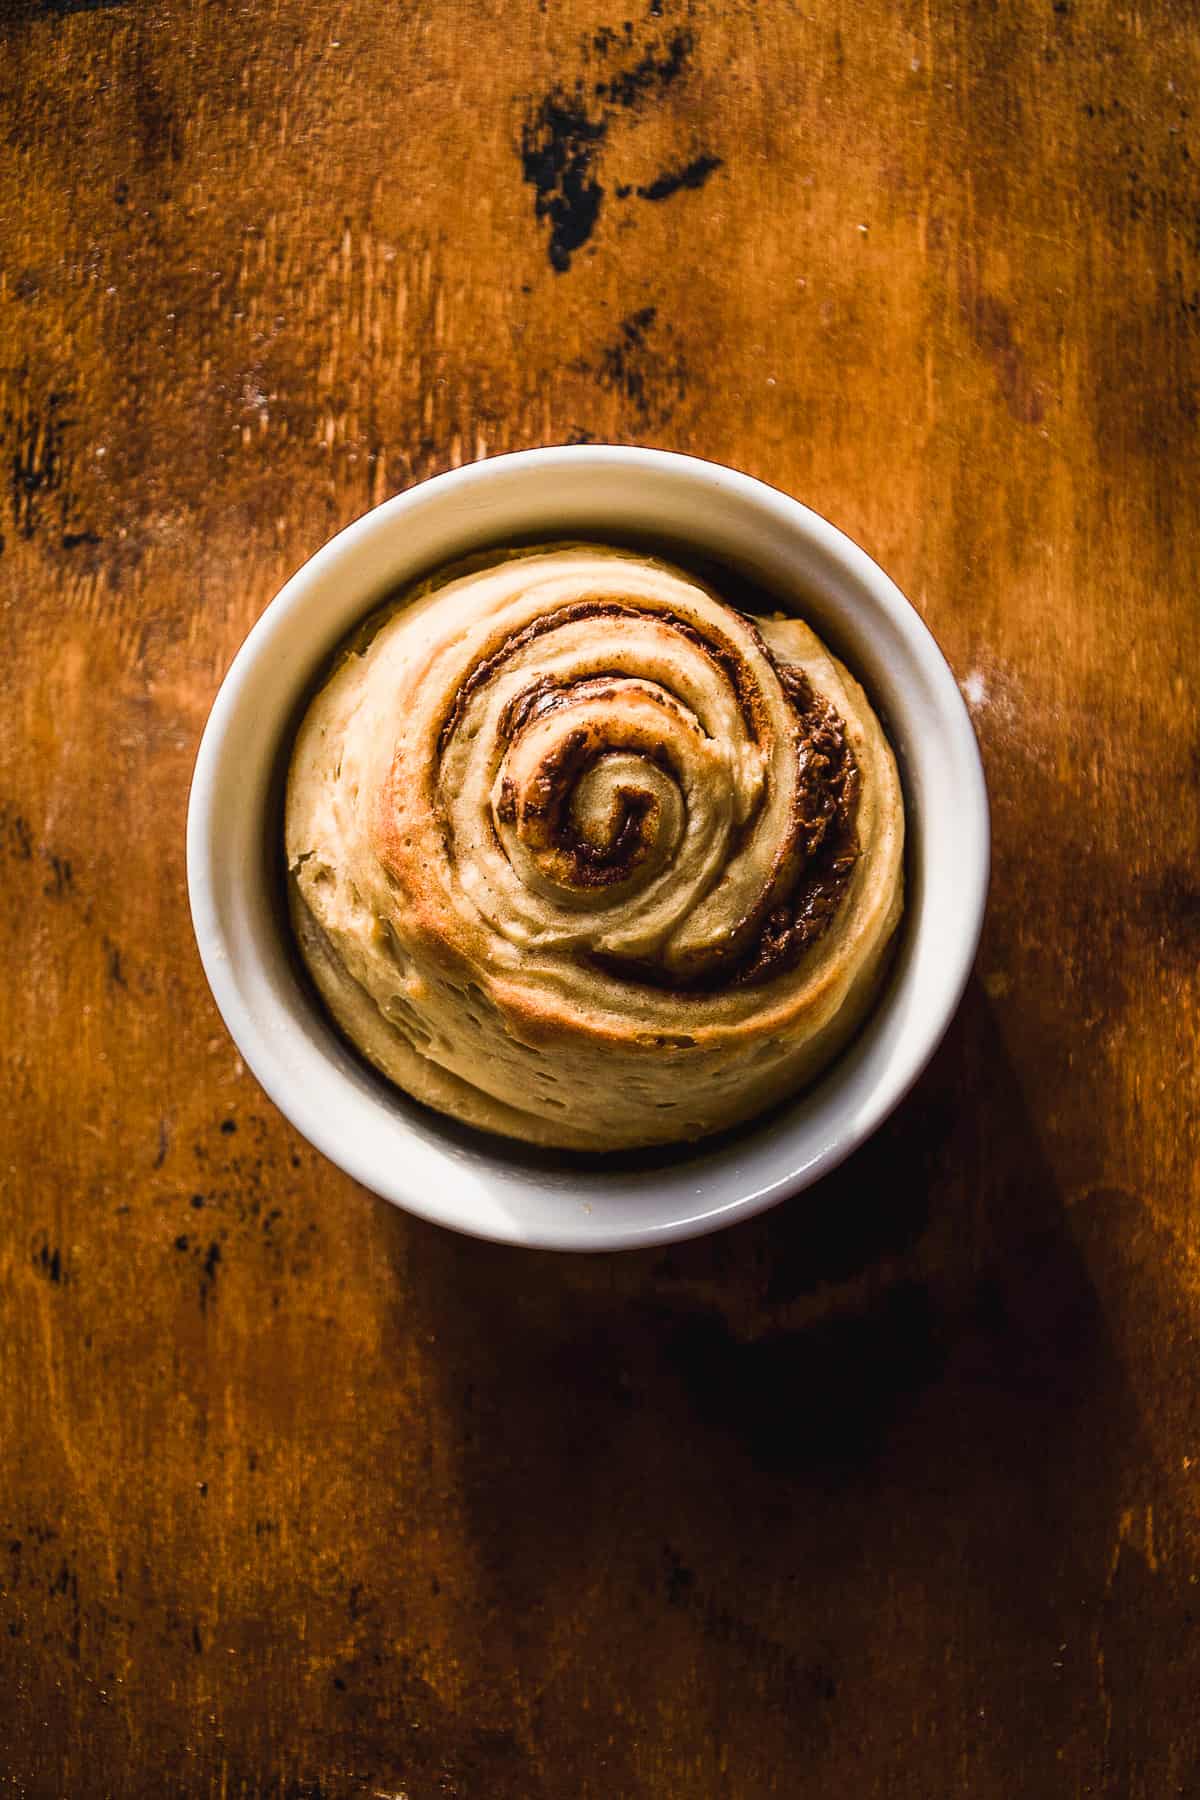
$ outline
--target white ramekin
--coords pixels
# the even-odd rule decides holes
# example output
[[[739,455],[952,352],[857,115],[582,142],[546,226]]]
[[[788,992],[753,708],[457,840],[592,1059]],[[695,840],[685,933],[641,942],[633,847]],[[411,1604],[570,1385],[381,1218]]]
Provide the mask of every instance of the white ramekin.
[[[696,1235],[743,1219],[816,1182],[858,1147],[905,1095],[931,1057],[959,1001],[976,952],[985,903],[989,861],[988,803],[977,744],[954,677],[921,619],[888,577],[844,534],[796,501],[744,474],[690,457],[636,448],[590,445],[518,452],[441,475],[385,503],[342,531],[291,578],[249,633],[219,690],[200,745],[189,802],[187,859],[190,900],[197,941],[213,995],[242,1056],[273,1101],[316,1148],[373,1191],[428,1219],[477,1236],[532,1246],[586,1251],[641,1246]],[[574,537],[630,537],[718,560],[768,587],[783,607],[792,602],[860,677],[883,719],[899,759],[908,813],[907,906],[899,951],[884,994],[856,1040],[816,1084],[783,1110],[713,1143],[605,1160],[534,1151],[459,1127],[397,1094],[342,1044],[298,970],[279,897],[282,769],[298,708],[326,657],[349,629],[392,589],[480,547]]]

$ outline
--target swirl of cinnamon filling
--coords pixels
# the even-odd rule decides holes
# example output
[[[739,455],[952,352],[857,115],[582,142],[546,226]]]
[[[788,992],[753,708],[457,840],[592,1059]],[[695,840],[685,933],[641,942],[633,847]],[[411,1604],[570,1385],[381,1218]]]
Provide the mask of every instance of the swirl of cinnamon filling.
[[[744,1119],[805,1081],[841,1046],[871,1000],[901,906],[902,802],[892,754],[861,689],[799,620],[741,615],[692,577],[656,560],[583,546],[513,556],[394,601],[342,656],[302,723],[289,773],[286,837],[293,919],[305,960],[337,1020],[362,1051],[408,1093],[464,1120],[536,1142],[613,1149],[700,1135]]]

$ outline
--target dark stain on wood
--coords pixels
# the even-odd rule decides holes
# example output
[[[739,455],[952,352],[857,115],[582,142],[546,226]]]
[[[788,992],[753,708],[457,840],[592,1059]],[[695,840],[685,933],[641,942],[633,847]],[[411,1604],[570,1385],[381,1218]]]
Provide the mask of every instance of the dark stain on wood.
[[[675,335],[659,326],[657,308],[650,304],[623,318],[616,336],[602,350],[593,373],[601,387],[620,394],[628,402],[634,416],[643,424],[665,425],[687,390],[687,374]]]
[[[585,98],[586,78],[581,73],[572,90],[556,85],[529,113],[522,128],[519,152],[524,180],[535,190],[535,219],[549,224],[548,257],[557,274],[568,272],[572,258],[594,234],[605,192],[597,174],[599,156],[613,118],[623,113],[640,113],[647,103],[662,96],[685,73],[696,45],[692,31],[681,29],[645,50],[632,64],[591,82],[591,99]],[[721,161],[705,153],[677,173],[664,173],[638,192],[646,199],[660,200],[685,187],[700,187]],[[622,34],[607,26],[580,44],[580,55],[585,67],[593,54],[603,59],[628,46],[635,32],[629,20]],[[632,191],[627,183],[617,190],[622,198]]]
[[[40,18],[65,18],[75,14],[88,13],[119,9],[131,5],[134,0],[8,0],[8,16],[10,21],[29,20]],[[3,22],[0,18],[0,28]]]
[[[52,1284],[58,1286],[67,1279],[64,1269],[61,1251],[57,1246],[53,1246],[44,1238],[38,1245],[33,1256],[33,1265],[36,1271]]]
[[[549,224],[548,254],[552,269],[561,274],[570,268],[572,256],[588,241],[594,231],[604,192],[593,172],[594,155],[608,128],[604,119],[591,119],[582,107],[562,93],[547,94],[522,131],[521,158],[524,179],[535,189],[535,215]]]
[[[663,201],[684,190],[695,190],[705,185],[712,174],[722,167],[722,159],[709,153],[705,153],[693,159],[681,168],[663,172],[648,184],[638,187],[637,192],[640,198],[653,202]]]
[[[49,500],[63,488],[64,437],[72,422],[65,412],[69,397],[61,391],[50,391],[42,407],[35,407],[30,400],[19,412],[6,408],[3,422],[8,443],[7,457],[10,514],[14,531],[25,539],[32,538],[42,521]]]
[[[664,44],[648,48],[630,67],[613,73],[595,83],[593,90],[597,98],[624,109],[633,109],[672,86],[685,72],[695,47],[695,39],[691,30],[681,29],[671,34]]]

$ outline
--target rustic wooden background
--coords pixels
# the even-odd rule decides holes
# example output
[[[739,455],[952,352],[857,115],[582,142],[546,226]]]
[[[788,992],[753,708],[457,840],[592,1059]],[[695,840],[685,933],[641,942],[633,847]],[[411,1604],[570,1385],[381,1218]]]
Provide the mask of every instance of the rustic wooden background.
[[[0,1791],[21,1795],[550,1800],[1200,1795],[1200,1226],[1196,1105],[1200,608],[1200,16],[1182,0],[691,0],[242,0],[2,0],[0,35],[0,410],[3,416],[0,1108]],[[284,577],[336,528],[390,492],[464,459],[573,437],[651,442],[730,461],[804,497],[866,544],[915,599],[951,657],[979,728],[994,800],[994,893],[977,975],[943,1053],[881,1137],[826,1186],[748,1227],[670,1253],[575,1260],[488,1248],[413,1222],[331,1170],[277,1116],[241,1065],[207,996],[187,920],[183,846],[187,783],[207,707],[238,642]]]

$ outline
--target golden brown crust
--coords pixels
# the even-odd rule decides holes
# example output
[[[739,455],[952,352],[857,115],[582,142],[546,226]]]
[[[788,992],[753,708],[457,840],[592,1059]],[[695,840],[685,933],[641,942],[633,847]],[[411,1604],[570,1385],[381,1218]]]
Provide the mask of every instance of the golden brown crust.
[[[618,1148],[699,1136],[750,1116],[811,1078],[847,1039],[872,999],[901,907],[903,814],[894,760],[862,690],[798,619],[746,619],[681,570],[629,554],[580,546],[510,558],[397,602],[342,659],[303,720],[288,781],[286,840],[296,934],[318,987],[347,1035],[399,1086],[434,1107],[514,1137],[575,1148]]]

